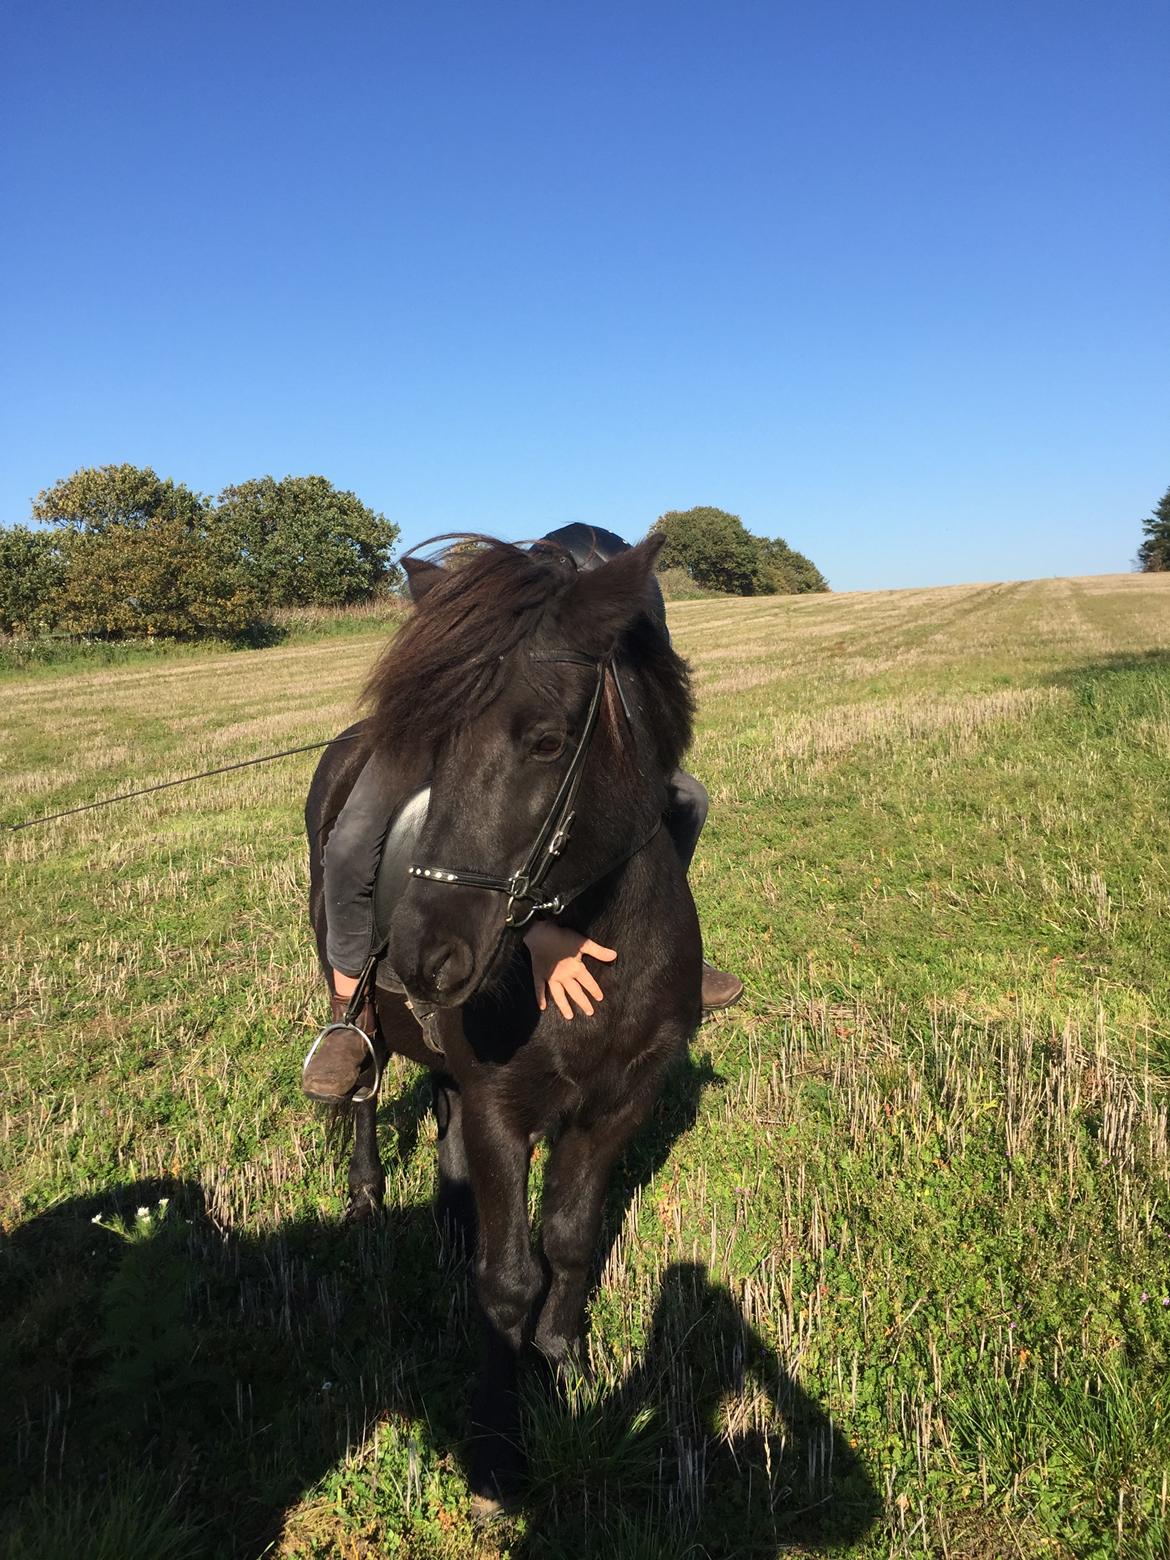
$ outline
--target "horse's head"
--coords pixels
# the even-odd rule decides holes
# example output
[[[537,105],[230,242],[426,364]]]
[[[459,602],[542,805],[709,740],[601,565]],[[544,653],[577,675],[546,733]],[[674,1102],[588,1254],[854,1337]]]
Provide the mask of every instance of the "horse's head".
[[[539,888],[539,900],[583,886],[660,814],[666,769],[678,763],[678,753],[660,750],[686,741],[690,709],[684,668],[646,617],[647,589],[661,539],[655,536],[593,569],[581,571],[556,551],[532,553],[494,541],[443,566],[407,562],[415,613],[372,677],[369,693],[380,742],[423,745],[430,757],[431,801],[415,859],[433,875],[412,878],[391,919],[388,959],[412,996],[427,1002],[458,1006],[502,967],[510,951],[509,929],[526,920],[532,904],[500,890],[524,867],[565,800],[566,784],[579,766],[581,777],[570,835]],[[646,683],[646,656],[668,677],[669,689]],[[677,705],[671,738],[663,738],[663,703]],[[620,694],[611,668],[620,662]]]

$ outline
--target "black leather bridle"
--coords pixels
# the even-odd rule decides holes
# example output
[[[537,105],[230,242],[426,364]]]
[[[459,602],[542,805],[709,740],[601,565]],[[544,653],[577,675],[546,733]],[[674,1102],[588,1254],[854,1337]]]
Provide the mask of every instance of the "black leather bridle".
[[[430,882],[478,888],[508,896],[504,926],[518,931],[528,926],[537,914],[559,914],[569,902],[639,851],[657,831],[660,819],[651,834],[574,889],[546,898],[542,892],[543,882],[568,843],[575,815],[575,805],[603,697],[607,671],[612,674],[628,721],[629,709],[611,657],[598,658],[572,652],[532,658],[549,663],[596,666],[596,679],[580,738],[554,800],[521,867],[507,879],[467,869],[411,864],[409,876]]]

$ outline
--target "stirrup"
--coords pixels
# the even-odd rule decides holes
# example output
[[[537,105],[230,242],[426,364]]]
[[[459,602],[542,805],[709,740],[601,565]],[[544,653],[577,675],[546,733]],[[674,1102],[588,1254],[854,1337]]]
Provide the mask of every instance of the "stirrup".
[[[382,1074],[377,1050],[370,1036],[355,1023],[342,1021],[328,1024],[320,1032],[310,1047],[302,1066],[302,1084],[311,1061],[320,1046],[327,1036],[336,1031],[354,1031],[360,1036],[370,1056],[374,1070],[374,1080],[372,1084],[357,1091],[349,1097],[347,1103],[356,1104],[365,1103],[377,1095],[380,1085]]]

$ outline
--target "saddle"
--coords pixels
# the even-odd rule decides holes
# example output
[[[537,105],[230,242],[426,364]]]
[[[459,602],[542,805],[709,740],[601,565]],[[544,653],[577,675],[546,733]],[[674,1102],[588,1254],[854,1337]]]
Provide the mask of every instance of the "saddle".
[[[394,994],[405,996],[405,986],[384,958],[392,915],[408,879],[417,844],[429,808],[430,790],[428,785],[407,798],[392,819],[385,841],[373,891],[374,947],[351,997],[333,996],[333,1020],[317,1035],[302,1065],[302,1085],[310,1098],[329,1104],[362,1104],[378,1095],[385,1058],[385,1045],[379,1046],[370,983]],[[434,1008],[408,1002],[428,1050],[442,1056]],[[328,1048],[313,1068],[323,1042]],[[363,1076],[372,1073],[369,1082],[362,1083]],[[353,1085],[347,1081],[352,1067]]]
[[[409,880],[409,869],[418,857],[417,845],[429,809],[430,787],[426,786],[413,793],[395,813],[385,840],[373,894],[373,911],[375,931],[374,946],[380,952],[374,978],[376,985],[388,991],[404,995],[405,988],[384,955],[393,913]]]

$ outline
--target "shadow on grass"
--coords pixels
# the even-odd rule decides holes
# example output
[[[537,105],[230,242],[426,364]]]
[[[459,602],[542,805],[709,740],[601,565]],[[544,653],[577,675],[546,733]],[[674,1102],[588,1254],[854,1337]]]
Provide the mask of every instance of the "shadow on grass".
[[[595,1382],[570,1385],[556,1396],[529,1394],[528,1431],[532,1478],[529,1531],[510,1551],[515,1560],[572,1560],[582,1555],[612,1555],[635,1560],[671,1560],[678,1556],[773,1556],[796,1547],[800,1553],[832,1551],[863,1538],[880,1512],[880,1499],[857,1453],[753,1329],[726,1288],[711,1281],[702,1263],[676,1263],[666,1269],[657,1298],[648,1342],[631,1369],[609,1390]]]
[[[1170,679],[1170,648],[1143,651],[1119,652],[1102,656],[1095,660],[1056,669],[1044,680],[1050,684],[1088,691],[1083,695],[1091,701],[1093,687],[1119,675],[1139,680],[1150,679],[1165,687],[1165,679]]]
[[[426,1499],[453,1511],[464,1497],[459,1475],[467,1385],[475,1366],[466,1272],[443,1258],[429,1204],[395,1208],[374,1224],[353,1228],[309,1216],[260,1233],[224,1230],[193,1181],[140,1181],[60,1204],[16,1230],[0,1247],[0,1355],[9,1437],[0,1490],[9,1514],[0,1549],[15,1556],[160,1560],[261,1555],[282,1536],[286,1513],[381,1425],[384,1442],[432,1448],[439,1462]],[[695,1265],[677,1265],[665,1275],[646,1344],[612,1380],[565,1393],[527,1392],[531,1485],[523,1508],[507,1521],[507,1546],[513,1556],[775,1554],[780,1546],[831,1547],[865,1531],[877,1511],[876,1495],[856,1456],[745,1321],[732,1297]],[[618,1176],[609,1226],[693,1118],[707,1075],[692,1066],[676,1079]],[[402,1506],[422,1502],[413,1449],[399,1470],[379,1462],[365,1516],[381,1531],[373,1555],[399,1519],[411,1553],[422,1553]],[[746,1416],[738,1425],[719,1424],[720,1403],[730,1391]],[[356,1485],[342,1478],[335,1489],[348,1514]]]

